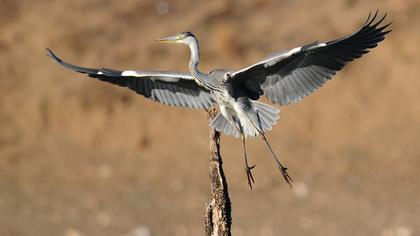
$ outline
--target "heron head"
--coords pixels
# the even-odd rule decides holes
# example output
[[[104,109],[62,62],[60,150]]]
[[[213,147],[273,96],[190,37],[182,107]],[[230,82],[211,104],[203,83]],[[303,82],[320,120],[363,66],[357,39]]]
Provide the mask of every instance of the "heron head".
[[[185,44],[187,45],[191,43],[191,41],[195,39],[195,36],[190,32],[183,32],[175,35],[155,40],[157,42],[166,43]]]

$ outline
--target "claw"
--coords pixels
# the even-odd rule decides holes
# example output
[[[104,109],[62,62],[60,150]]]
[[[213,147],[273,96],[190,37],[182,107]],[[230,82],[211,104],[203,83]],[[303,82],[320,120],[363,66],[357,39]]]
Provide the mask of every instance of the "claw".
[[[289,168],[280,165],[279,168],[283,177],[285,180],[288,185],[289,183],[290,188],[292,188],[293,179],[290,176],[287,171],[288,169]]]
[[[252,166],[246,166],[245,169],[246,175],[247,173],[248,184],[250,188],[251,191],[252,189],[252,184],[256,183],[255,182],[254,177],[253,179],[252,171],[251,173],[252,169],[256,166],[254,165]]]

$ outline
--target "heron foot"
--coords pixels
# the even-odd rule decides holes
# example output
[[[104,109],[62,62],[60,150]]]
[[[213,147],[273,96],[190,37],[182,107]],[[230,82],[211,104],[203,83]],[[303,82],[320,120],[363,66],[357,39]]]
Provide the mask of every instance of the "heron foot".
[[[289,184],[290,188],[292,188],[293,179],[290,176],[287,171],[288,169],[288,168],[281,165],[278,166],[281,173],[287,184]]]
[[[248,184],[250,188],[251,191],[252,189],[252,184],[256,183],[255,182],[255,181],[252,174],[252,169],[257,165],[250,166],[246,165],[245,167],[245,171],[247,176]]]

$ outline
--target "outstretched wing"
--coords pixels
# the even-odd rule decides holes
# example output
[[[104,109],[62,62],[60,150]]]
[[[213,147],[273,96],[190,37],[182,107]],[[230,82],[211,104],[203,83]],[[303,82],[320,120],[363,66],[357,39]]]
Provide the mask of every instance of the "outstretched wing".
[[[345,64],[360,57],[371,49],[377,46],[391,30],[386,29],[391,23],[381,26],[380,25],[386,17],[386,13],[379,21],[374,22],[377,16],[378,10],[371,19],[370,14],[364,25],[357,31],[351,35],[340,39],[324,43],[320,43],[316,42],[302,47],[298,47],[291,50],[277,53],[260,62],[241,70],[234,72],[229,75],[232,82],[241,86],[251,99],[257,99],[264,93],[272,102],[284,105],[301,100],[321,86],[334,75],[343,68]]]
[[[63,66],[80,73],[86,74],[90,77],[131,89],[140,94],[154,101],[160,102],[167,105],[182,107],[205,109],[212,107],[214,102],[209,92],[204,88],[198,85],[190,74],[174,72],[163,72],[155,71],[151,72],[143,71],[120,71],[108,69],[97,69],[81,67],[66,63],[59,58],[49,49],[47,49],[48,55],[58,63]]]

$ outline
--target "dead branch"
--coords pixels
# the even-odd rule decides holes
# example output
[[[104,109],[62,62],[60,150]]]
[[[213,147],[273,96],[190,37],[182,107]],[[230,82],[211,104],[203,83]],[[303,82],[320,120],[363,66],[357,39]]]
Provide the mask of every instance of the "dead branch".
[[[209,173],[211,188],[211,193],[212,197],[210,201],[206,203],[205,212],[205,228],[206,236],[231,236],[231,204],[228,192],[228,188],[225,175],[224,175],[222,159],[220,153],[220,133],[214,129],[210,128],[209,132],[210,134],[209,138],[210,142],[210,168]],[[211,122],[217,114],[217,109],[215,108],[208,110],[208,121]]]

